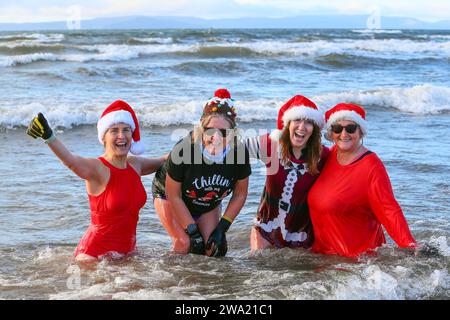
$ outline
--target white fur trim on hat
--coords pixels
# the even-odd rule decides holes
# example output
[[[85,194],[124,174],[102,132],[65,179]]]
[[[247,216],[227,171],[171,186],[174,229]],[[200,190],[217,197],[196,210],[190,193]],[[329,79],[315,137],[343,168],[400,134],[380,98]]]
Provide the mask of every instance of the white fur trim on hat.
[[[305,119],[313,121],[317,124],[320,129],[322,129],[324,125],[324,117],[322,113],[318,110],[307,106],[296,106],[289,109],[284,113],[282,118],[284,126],[290,121],[302,119]]]
[[[103,138],[106,132],[112,125],[120,123],[124,123],[130,125],[133,132],[135,130],[136,126],[134,122],[133,118],[130,112],[123,110],[116,111],[110,112],[100,118],[97,124],[98,133],[98,137],[99,141],[103,144]]]
[[[361,130],[362,130],[363,136],[366,136],[368,131],[368,126],[367,121],[362,118],[357,112],[350,110],[342,110],[334,113],[330,116],[326,124],[326,128],[328,131],[331,126],[331,125],[340,120],[346,120],[353,121],[360,126]]]
[[[144,143],[141,142],[143,141],[139,141],[135,142],[133,141],[131,145],[130,152],[135,155],[139,155],[143,153],[144,153],[145,149]]]

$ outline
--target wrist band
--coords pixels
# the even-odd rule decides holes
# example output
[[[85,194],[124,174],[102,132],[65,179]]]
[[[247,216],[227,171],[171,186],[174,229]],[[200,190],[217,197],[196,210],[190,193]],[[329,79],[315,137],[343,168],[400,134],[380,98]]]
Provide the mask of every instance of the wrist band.
[[[52,142],[56,139],[56,137],[54,133],[52,133],[51,137],[46,140],[45,139],[45,144],[48,144]]]
[[[230,218],[224,215],[221,217],[231,223],[233,223],[233,220]]]

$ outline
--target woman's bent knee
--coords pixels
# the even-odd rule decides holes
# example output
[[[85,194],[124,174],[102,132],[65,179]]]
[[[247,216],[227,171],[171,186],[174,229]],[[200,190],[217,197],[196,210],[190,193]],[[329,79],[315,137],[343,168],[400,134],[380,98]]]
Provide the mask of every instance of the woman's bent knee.
[[[186,237],[182,237],[176,238],[173,239],[173,251],[177,253],[184,254],[190,253],[189,252],[190,246],[190,239],[186,234]]]

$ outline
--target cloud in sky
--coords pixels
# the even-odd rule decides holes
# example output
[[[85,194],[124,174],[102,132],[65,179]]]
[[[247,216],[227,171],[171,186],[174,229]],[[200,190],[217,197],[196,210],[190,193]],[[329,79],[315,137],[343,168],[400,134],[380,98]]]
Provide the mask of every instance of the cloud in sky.
[[[50,0],[2,0],[0,4],[0,22],[27,22],[50,21],[64,21],[70,17],[69,7],[74,6],[80,7],[82,19],[89,19],[93,18],[132,15],[161,16],[191,16],[205,18],[265,17],[281,17],[297,15],[351,14],[369,14],[375,8],[379,8],[382,15],[410,17],[431,21],[450,19],[450,1],[446,0],[344,0],[170,0],[166,1],[156,0],[128,0],[124,1],[108,0],[62,0],[58,1]]]

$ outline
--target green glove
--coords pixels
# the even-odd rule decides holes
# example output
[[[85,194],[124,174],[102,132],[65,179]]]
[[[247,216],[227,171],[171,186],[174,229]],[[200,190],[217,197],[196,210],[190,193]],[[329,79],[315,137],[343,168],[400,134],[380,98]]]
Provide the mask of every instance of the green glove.
[[[42,113],[39,113],[30,123],[26,132],[27,134],[36,139],[37,137],[41,137],[45,140],[47,140],[51,138],[53,134],[53,132],[48,123],[46,119]]]

